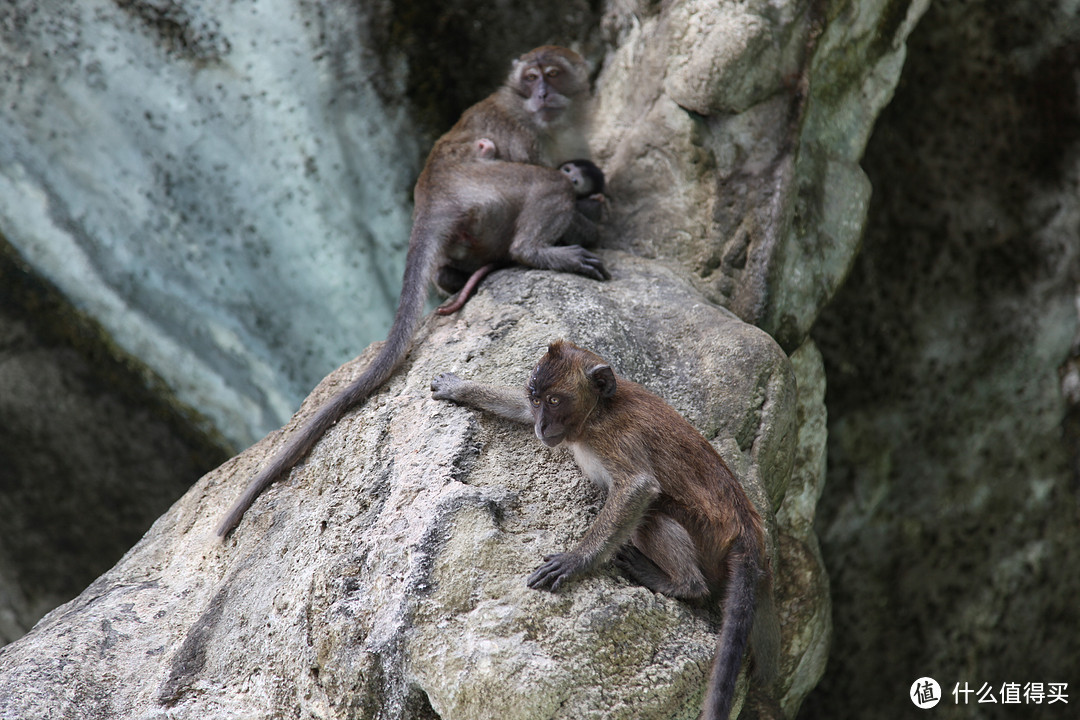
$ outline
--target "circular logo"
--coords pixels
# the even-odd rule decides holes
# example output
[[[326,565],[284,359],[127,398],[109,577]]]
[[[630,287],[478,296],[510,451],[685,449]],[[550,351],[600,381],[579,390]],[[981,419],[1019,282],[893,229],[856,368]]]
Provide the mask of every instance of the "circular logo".
[[[934,707],[940,702],[941,696],[941,689],[937,681],[929,677],[921,677],[912,684],[909,696],[917,708],[924,709],[928,709]]]

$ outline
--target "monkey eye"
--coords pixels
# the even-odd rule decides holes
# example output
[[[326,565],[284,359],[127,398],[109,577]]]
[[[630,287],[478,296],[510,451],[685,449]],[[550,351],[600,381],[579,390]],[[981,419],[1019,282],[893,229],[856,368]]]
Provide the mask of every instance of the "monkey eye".
[[[535,70],[528,70],[524,75],[524,79],[529,82],[535,82],[539,77],[539,73]]]
[[[553,78],[559,76],[560,72],[559,68],[555,67],[552,67],[547,69],[545,73],[549,78]]]
[[[548,403],[552,405],[558,405],[561,399],[557,396],[551,395],[547,399]]]
[[[533,406],[539,407],[541,403],[540,399],[536,397],[531,397],[530,400]]]

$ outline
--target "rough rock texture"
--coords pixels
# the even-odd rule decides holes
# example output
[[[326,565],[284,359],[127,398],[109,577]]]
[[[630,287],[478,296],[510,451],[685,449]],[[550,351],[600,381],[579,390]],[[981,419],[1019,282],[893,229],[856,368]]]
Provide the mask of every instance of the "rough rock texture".
[[[149,388],[138,367],[113,362],[111,348],[102,345],[100,328],[88,318],[73,315],[63,297],[0,254],[0,555],[0,645],[20,637],[49,610],[77,595],[95,578],[108,569],[199,476],[231,455],[222,443],[205,439],[188,417],[178,416],[160,381]]]
[[[769,332],[791,353],[801,344],[814,320],[843,280],[858,249],[870,188],[858,161],[878,111],[890,100],[905,54],[904,40],[928,2],[870,2],[752,2],[724,4],[722,12],[711,12],[708,1],[677,3],[652,16],[617,16],[607,20],[619,43],[598,78],[598,105],[594,147],[618,209],[613,222],[613,246],[679,265],[709,298]]]
[[[833,589],[836,636],[823,686],[807,700],[808,718],[895,718],[914,679],[934,676],[948,695],[932,713],[942,717],[1073,717],[1080,683],[1080,657],[1074,629],[1080,626],[1080,469],[1077,318],[1080,271],[1080,26],[1074,2],[1011,2],[935,3],[910,39],[910,58],[894,102],[882,116],[864,162],[875,189],[864,248],[848,283],[815,331],[829,370],[829,478],[819,525]],[[975,690],[989,682],[998,694],[1003,683],[1069,682],[1069,706],[956,706],[951,691],[966,682]]]
[[[0,656],[0,714],[159,717],[695,717],[714,639],[715,619],[602,573],[555,597],[527,591],[520,582],[541,556],[580,537],[597,502],[567,457],[538,448],[527,433],[428,399],[425,383],[438,369],[518,383],[549,340],[561,334],[591,347],[668,399],[718,445],[762,508],[778,511],[771,529],[785,642],[780,685],[782,711],[790,718],[822,673],[830,635],[828,586],[812,527],[823,485],[824,421],[822,359],[805,335],[855,256],[869,186],[856,163],[876,113],[891,97],[909,31],[927,2],[686,2],[610,2],[580,47],[598,65],[594,153],[611,179],[611,205],[602,243],[616,278],[611,284],[518,269],[495,274],[461,316],[429,322],[408,368],[326,437],[289,481],[271,489],[227,546],[209,535],[218,515],[282,438],[278,432],[200,481],[116,567]],[[96,318],[116,340],[239,441],[289,407],[288,397],[324,358],[352,345],[384,272],[378,265],[354,272],[353,264],[404,220],[422,118],[432,108],[395,99],[424,75],[415,45],[368,55],[413,22],[429,27],[434,9],[375,2],[368,18],[348,4],[271,2],[223,5],[195,2],[31,3],[20,0],[0,10],[3,60],[21,81],[0,90],[13,139],[0,149],[0,228],[19,255]],[[149,75],[166,91],[119,107],[103,101]],[[519,50],[559,36],[539,22],[498,41]],[[302,408],[301,416],[357,372],[367,355],[328,378]],[[468,55],[465,32],[437,60],[451,67]],[[506,26],[507,10],[485,9],[480,32]],[[551,12],[584,18],[581,2]],[[46,104],[71,110],[38,118]]]
[[[422,12],[415,3],[270,2],[6,0],[0,3],[0,287],[6,312],[0,315],[0,334],[13,344],[0,347],[0,506],[14,519],[0,523],[0,641],[20,636],[48,609],[72,597],[115,561],[194,480],[226,456],[283,423],[322,376],[386,333],[398,289],[409,222],[411,188],[431,136],[500,80],[513,53],[547,39],[564,21],[582,29],[594,25],[584,1],[534,6],[527,25],[513,31],[512,18],[492,7],[467,14],[445,2]],[[50,291],[48,304],[8,283],[10,272]],[[452,63],[438,44],[455,46]],[[69,417],[56,423],[57,408]]]
[[[135,356],[173,388],[180,402],[202,413],[238,448],[283,422],[319,377],[384,331],[384,307],[393,301],[401,271],[400,251],[407,240],[409,194],[420,156],[414,125],[401,103],[387,104],[369,79],[377,67],[353,35],[358,11],[349,3],[123,1],[11,0],[0,7],[0,75],[14,80],[0,85],[0,232],[29,265],[100,323],[121,350]],[[382,73],[382,83],[402,94],[402,78]],[[397,162],[388,161],[384,145],[395,149]]]
[[[269,717],[293,707],[303,716],[414,718],[696,717],[703,679],[714,650],[715,617],[624,582],[610,569],[555,595],[528,590],[523,578],[543,557],[580,537],[597,508],[599,494],[581,477],[568,453],[541,448],[528,429],[430,398],[429,379],[441,369],[505,384],[520,384],[551,338],[563,336],[617,359],[619,371],[669,398],[727,457],[767,516],[783,497],[795,450],[795,382],[789,361],[769,336],[709,303],[673,273],[632,257],[607,254],[616,279],[604,285],[574,276],[514,270],[498,274],[459,316],[429,321],[408,367],[362,409],[335,425],[301,468],[261,497],[232,538],[222,545],[212,533],[218,516],[251,474],[313,408],[360,370],[371,352],[324,380],[291,424],[202,479],[121,562],[76,600],[46,617],[31,635],[0,653],[0,716],[35,717],[51,709],[87,717]],[[826,599],[781,600],[785,623],[801,628]],[[784,677],[799,677],[802,647],[785,645]]]
[[[784,610],[783,624],[788,658],[797,659],[798,666],[791,669],[783,701],[784,707],[790,711],[798,709],[801,701],[817,683],[827,658],[833,629],[828,576],[820,570],[824,565],[814,524],[819,501],[825,488],[826,439],[825,376],[820,352],[812,341],[807,341],[791,357],[798,388],[796,412],[797,439],[791,479],[782,505],[777,512],[777,531],[780,555],[783,559],[776,583],[778,601]]]

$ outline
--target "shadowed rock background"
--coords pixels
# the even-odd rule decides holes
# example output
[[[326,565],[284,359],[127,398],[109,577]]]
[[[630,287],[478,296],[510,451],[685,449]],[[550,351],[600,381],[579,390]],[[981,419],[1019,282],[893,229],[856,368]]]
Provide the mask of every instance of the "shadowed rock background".
[[[61,707],[76,717],[577,717],[694,717],[716,624],[707,616],[603,573],[554,598],[525,590],[520,579],[543,555],[578,538],[599,502],[565,454],[545,452],[525,432],[428,399],[425,382],[439,369],[516,384],[556,334],[590,345],[674,404],[716,444],[771,513],[784,632],[782,710],[803,717],[898,717],[913,679],[929,674],[943,683],[1080,682],[1075,646],[1080,433],[1078,72],[1080,25],[1069,3],[783,2],[558,2],[518,10],[487,3],[399,3],[14,0],[0,9],[0,635],[10,642],[109,568],[200,475],[284,422],[321,377],[384,334],[400,280],[412,185],[430,142],[504,77],[509,58],[545,41],[574,45],[596,68],[595,158],[608,173],[611,202],[603,243],[612,283],[517,270],[495,274],[459,316],[428,323],[406,371],[329,434],[291,479],[270,490],[226,546],[209,537],[218,516],[283,436],[277,432],[200,480],[111,571],[0,654],[0,716],[28,717]],[[299,415],[361,368],[363,356],[325,380]],[[948,697],[936,713],[971,718]]]

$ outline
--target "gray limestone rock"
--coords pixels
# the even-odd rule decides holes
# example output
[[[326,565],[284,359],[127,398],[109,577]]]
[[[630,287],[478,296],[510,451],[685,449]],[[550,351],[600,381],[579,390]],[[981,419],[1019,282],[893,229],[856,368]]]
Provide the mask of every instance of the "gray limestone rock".
[[[694,0],[618,23],[620,42],[605,63],[598,80],[598,106],[594,146],[619,212],[613,218],[610,245],[678,265],[710,299],[766,330],[790,353],[799,347],[823,307],[843,282],[858,249],[871,187],[858,163],[878,112],[890,100],[903,63],[906,39],[928,2],[774,3],[763,0],[728,4],[716,12],[712,3]]]
[[[349,32],[362,21],[358,7],[340,3],[223,3],[146,0],[109,1],[11,0],[0,7],[0,76],[13,79],[0,84],[0,231],[20,258],[102,326],[121,351],[136,358],[166,382],[182,405],[196,409],[236,447],[243,447],[282,422],[325,370],[356,352],[359,337],[376,337],[384,329],[386,307],[394,301],[409,224],[409,193],[418,169],[420,136],[402,101],[387,103],[372,78],[404,95],[404,79],[384,71]]]
[[[213,535],[218,516],[255,471],[313,409],[361,370],[371,351],[327,377],[288,425],[205,477],[161,519],[132,551],[79,598],[49,614],[26,638],[0,652],[0,716],[34,717],[51,708],[83,717],[271,717],[298,711],[302,716],[396,718],[694,718],[714,648],[717,616],[629,584],[608,568],[553,595],[528,589],[523,580],[543,556],[572,544],[583,533],[601,500],[563,449],[544,449],[526,429],[430,397],[429,381],[440,370],[503,384],[521,384],[549,341],[563,336],[615,360],[619,372],[662,394],[715,443],[768,519],[784,500],[796,445],[796,385],[788,359],[769,336],[710,303],[676,274],[631,256],[607,252],[614,279],[606,283],[549,272],[510,270],[497,273],[458,316],[429,320],[405,371],[398,374],[360,410],[340,421],[290,476],[267,491],[224,544]],[[781,601],[785,627],[804,627],[827,599],[820,594]],[[774,548],[784,575],[821,575],[818,564],[794,568],[783,543]],[[785,642],[782,666],[797,673],[808,648]]]

